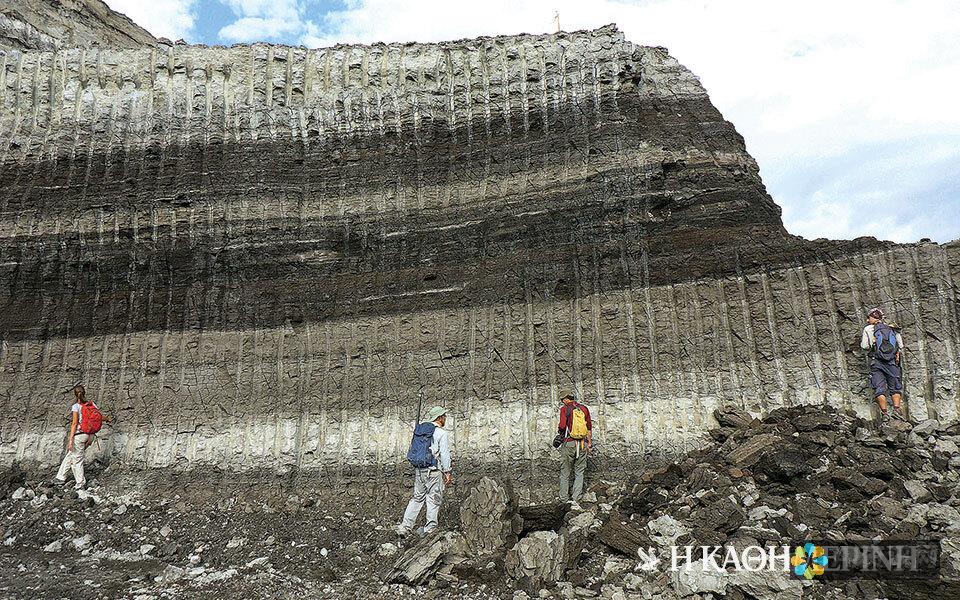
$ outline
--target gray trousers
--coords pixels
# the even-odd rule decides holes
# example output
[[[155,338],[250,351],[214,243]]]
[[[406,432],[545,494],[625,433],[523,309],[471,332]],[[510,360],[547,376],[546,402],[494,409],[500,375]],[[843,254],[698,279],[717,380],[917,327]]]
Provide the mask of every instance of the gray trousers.
[[[92,436],[81,433],[75,433],[73,440],[73,449],[66,453],[56,476],[59,481],[66,481],[67,472],[71,469],[78,488],[85,486],[84,461],[85,450],[92,440]]]
[[[424,527],[425,532],[433,531],[438,525],[438,516],[443,497],[444,485],[442,472],[438,469],[415,469],[413,494],[404,514],[401,527],[406,530],[412,530],[425,502],[426,505],[426,523]]]
[[[560,488],[560,499],[564,501],[570,499],[578,502],[582,494],[584,482],[584,476],[587,464],[587,453],[585,447],[579,448],[579,457],[578,452],[579,441],[564,442],[560,449],[561,457]],[[574,476],[572,495],[570,493],[570,479],[572,469]]]

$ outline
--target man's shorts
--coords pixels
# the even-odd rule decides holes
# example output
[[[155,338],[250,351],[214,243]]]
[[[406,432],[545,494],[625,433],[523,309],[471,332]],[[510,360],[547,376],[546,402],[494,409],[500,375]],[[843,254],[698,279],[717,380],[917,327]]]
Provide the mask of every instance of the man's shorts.
[[[874,390],[875,397],[883,395],[888,396],[894,394],[902,394],[902,380],[900,366],[893,364],[874,360],[871,365],[870,383]]]

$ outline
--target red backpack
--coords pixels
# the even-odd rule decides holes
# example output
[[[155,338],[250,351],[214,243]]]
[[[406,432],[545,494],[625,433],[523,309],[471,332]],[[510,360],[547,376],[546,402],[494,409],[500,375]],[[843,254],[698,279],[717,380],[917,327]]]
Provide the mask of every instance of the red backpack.
[[[102,426],[103,418],[103,413],[91,402],[81,405],[81,417],[80,432],[86,434],[95,434],[99,432]]]

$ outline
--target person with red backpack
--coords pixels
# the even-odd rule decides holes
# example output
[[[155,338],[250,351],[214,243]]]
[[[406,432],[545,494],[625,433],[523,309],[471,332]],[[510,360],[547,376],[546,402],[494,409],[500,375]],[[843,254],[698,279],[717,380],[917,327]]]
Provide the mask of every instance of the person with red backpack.
[[[576,402],[574,395],[570,392],[566,392],[561,395],[561,405],[556,441],[559,445],[561,454],[560,497],[561,501],[571,500],[574,504],[578,503],[582,493],[588,453],[592,450],[592,422],[588,408]],[[571,470],[574,476],[572,495],[570,491],[570,482]]]
[[[94,437],[100,430],[104,422],[111,422],[109,418],[104,416],[97,406],[92,401],[85,398],[85,386],[77,384],[73,389],[75,401],[71,408],[71,424],[66,446],[67,451],[56,476],[56,481],[62,484],[66,482],[67,471],[72,469],[75,481],[75,489],[82,489],[86,483],[84,472],[84,457],[86,448],[92,443]]]
[[[861,338],[861,348],[870,352],[870,381],[882,418],[890,417],[887,402],[887,394],[892,399],[895,418],[905,419],[902,403],[903,388],[902,384],[901,353],[904,348],[901,334],[884,321],[883,312],[877,307],[868,312],[867,323],[863,330]]]

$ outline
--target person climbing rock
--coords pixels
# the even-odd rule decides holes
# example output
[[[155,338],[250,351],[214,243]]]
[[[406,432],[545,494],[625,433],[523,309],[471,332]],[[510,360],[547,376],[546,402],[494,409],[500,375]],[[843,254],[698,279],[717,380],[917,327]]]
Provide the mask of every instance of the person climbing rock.
[[[579,502],[582,494],[588,455],[592,449],[592,422],[588,408],[577,402],[572,392],[564,392],[561,396],[561,403],[558,428],[558,433],[562,440],[560,447],[561,457],[560,488],[560,501],[572,500],[575,504]],[[572,495],[570,488],[571,470],[574,477]]]
[[[55,478],[56,482],[62,484],[66,483],[67,470],[72,470],[75,481],[75,489],[83,489],[86,484],[84,469],[84,461],[85,451],[101,428],[103,422],[111,422],[110,418],[104,416],[92,400],[86,399],[84,386],[79,384],[73,388],[74,402],[71,408],[71,422],[67,442],[65,455]]]
[[[893,403],[893,417],[905,419],[902,403],[903,389],[902,385],[901,354],[904,348],[901,334],[884,321],[884,315],[880,308],[874,308],[868,313],[867,324],[862,331],[860,347],[868,351],[870,358],[870,381],[882,418],[891,417],[887,403],[887,397],[890,396]]]
[[[407,506],[401,522],[397,527],[397,532],[401,535],[407,535],[414,527],[425,502],[426,505],[426,524],[417,532],[426,535],[438,528],[438,517],[445,486],[452,484],[452,472],[449,433],[443,428],[446,422],[447,409],[435,405],[427,413],[423,422],[416,426],[407,457],[415,469],[413,495]]]

